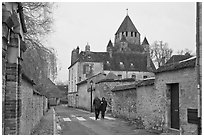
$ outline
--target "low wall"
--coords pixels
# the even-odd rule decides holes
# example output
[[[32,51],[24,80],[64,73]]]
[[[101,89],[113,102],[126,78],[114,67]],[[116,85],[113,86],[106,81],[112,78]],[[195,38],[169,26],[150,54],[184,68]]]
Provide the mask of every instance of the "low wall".
[[[130,120],[136,122],[136,126],[139,128],[162,130],[163,123],[162,112],[160,106],[160,99],[158,93],[155,93],[154,86],[155,85],[146,85],[148,86],[144,86],[136,87],[131,89],[127,89],[119,91],[114,91],[113,94],[112,112],[114,116],[119,117],[125,118]]]

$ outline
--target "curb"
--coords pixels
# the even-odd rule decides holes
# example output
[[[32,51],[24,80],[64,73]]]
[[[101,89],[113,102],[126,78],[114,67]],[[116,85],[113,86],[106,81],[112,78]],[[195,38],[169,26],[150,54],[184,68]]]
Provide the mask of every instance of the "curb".
[[[53,135],[56,135],[56,123],[55,112],[54,108],[52,108],[53,112]]]

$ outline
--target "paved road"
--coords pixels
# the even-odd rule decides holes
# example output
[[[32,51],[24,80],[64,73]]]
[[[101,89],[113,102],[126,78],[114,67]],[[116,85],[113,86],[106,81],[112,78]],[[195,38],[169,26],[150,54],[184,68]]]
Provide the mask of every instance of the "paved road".
[[[117,135],[115,134],[124,135],[142,135],[149,134],[147,135],[153,134],[141,129],[140,130],[136,129],[132,126],[129,125],[127,121],[124,121],[120,119],[114,118],[110,116],[106,116],[105,119],[101,119],[95,120],[94,113],[90,113],[86,111],[81,110],[72,108],[69,108],[65,106],[58,106],[55,108],[56,114],[57,124],[57,128],[58,134],[63,135]]]

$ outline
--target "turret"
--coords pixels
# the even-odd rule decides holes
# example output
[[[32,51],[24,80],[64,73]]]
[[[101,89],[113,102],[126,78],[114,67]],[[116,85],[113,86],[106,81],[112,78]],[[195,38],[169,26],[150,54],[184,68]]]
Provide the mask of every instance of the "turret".
[[[142,45],[144,49],[145,52],[149,52],[149,44],[146,37],[145,37],[142,43]]]
[[[139,45],[140,45],[140,34],[136,28],[128,15],[127,15],[123,21],[119,28],[115,34],[115,44],[119,43],[122,38],[123,34],[125,36],[127,41],[128,41],[128,43]]]
[[[145,53],[147,56],[147,70],[149,71],[153,71],[152,67],[151,66],[150,50],[150,47],[148,46],[150,46],[148,42],[146,37],[145,37],[142,43],[142,45],[145,51]]]
[[[106,49],[112,59],[113,46],[112,42],[111,41],[110,39],[109,42],[107,46],[107,49]]]
[[[90,52],[90,46],[87,42],[87,45],[85,47],[85,52]]]

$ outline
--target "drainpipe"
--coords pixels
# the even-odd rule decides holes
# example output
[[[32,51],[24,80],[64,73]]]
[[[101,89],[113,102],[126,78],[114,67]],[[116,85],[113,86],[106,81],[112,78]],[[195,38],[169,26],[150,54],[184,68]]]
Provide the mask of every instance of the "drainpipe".
[[[196,63],[197,79],[197,87],[198,103],[198,135],[201,135],[202,133],[202,125],[201,127],[202,119],[201,121],[202,113],[202,102],[201,98],[202,100],[201,83],[201,57],[202,59],[201,55],[202,49],[201,50],[202,42],[202,4],[201,2],[197,2],[196,5],[196,57],[197,55]]]

